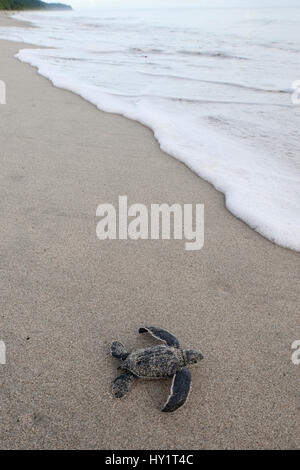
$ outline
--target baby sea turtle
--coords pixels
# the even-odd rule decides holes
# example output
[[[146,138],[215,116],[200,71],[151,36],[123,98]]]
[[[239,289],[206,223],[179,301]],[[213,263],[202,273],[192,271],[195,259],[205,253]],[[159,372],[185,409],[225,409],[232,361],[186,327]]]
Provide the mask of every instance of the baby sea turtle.
[[[173,412],[183,405],[186,401],[189,393],[191,381],[191,375],[186,366],[194,364],[203,359],[202,354],[196,351],[190,350],[184,350],[180,348],[178,340],[171,334],[165,330],[154,327],[144,327],[139,329],[139,333],[149,333],[166,344],[159,345],[144,349],[141,349],[128,353],[123,344],[117,341],[113,342],[111,346],[111,352],[113,357],[120,359],[123,362],[119,368],[123,373],[115,379],[112,389],[115,398],[123,398],[130,390],[130,386],[137,378],[150,379],[163,379],[173,377],[172,385],[170,395],[162,410],[164,412]]]

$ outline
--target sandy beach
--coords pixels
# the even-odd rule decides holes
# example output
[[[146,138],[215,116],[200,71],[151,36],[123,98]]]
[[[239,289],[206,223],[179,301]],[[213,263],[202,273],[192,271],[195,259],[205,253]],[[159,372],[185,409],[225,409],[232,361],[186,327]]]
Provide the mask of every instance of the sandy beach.
[[[0,179],[1,222],[0,241],[0,338],[7,346],[7,364],[0,366],[1,381],[0,448],[6,449],[295,449],[300,447],[299,406],[299,367],[291,362],[292,342],[299,339],[300,254],[279,247],[262,237],[226,210],[223,195],[179,162],[162,152],[150,129],[117,115],[104,113],[74,94],[54,87],[33,68],[18,61],[14,56],[25,44],[0,41],[0,77],[7,85],[7,105],[0,105],[1,166]],[[108,353],[112,340],[120,340],[130,349],[155,344],[155,339],[138,336],[137,329],[145,324],[166,327],[180,339],[183,347],[199,349],[206,359],[192,370],[192,392],[186,405],[172,415],[159,412],[168,395],[171,381],[138,381],[126,399],[118,401],[111,397],[111,386],[118,364]],[[186,252],[182,241],[100,241],[96,238],[96,208],[101,202],[117,204],[119,195],[127,195],[130,203],[205,203],[205,247],[200,251]],[[12,20],[1,15],[0,26]]]

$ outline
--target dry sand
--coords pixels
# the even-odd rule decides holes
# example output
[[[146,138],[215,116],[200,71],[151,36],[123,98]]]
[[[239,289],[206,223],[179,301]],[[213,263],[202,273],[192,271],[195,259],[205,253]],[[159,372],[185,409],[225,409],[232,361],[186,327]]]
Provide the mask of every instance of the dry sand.
[[[299,448],[299,367],[291,362],[291,342],[300,338],[299,319],[300,255],[278,247],[260,236],[225,210],[223,196],[180,163],[162,152],[149,129],[117,115],[102,113],[76,95],[55,88],[32,68],[16,60],[13,55],[25,45],[0,41],[0,79],[7,83],[7,105],[0,105],[1,166],[0,181],[0,313],[1,317],[0,338],[7,344],[7,366],[0,366],[1,388],[0,445],[2,449],[88,449],[275,449]],[[159,409],[168,394],[170,381],[139,381],[125,400],[113,400],[110,391],[117,364],[109,355],[111,340],[120,339],[130,348],[154,344],[153,338],[138,338],[137,327],[150,324],[167,327],[180,339],[183,346],[199,348],[206,359],[192,371],[193,389],[187,405],[174,414],[162,414]],[[99,241],[96,237],[96,208],[99,203],[111,202],[117,205],[118,196],[128,194],[129,203],[206,203],[205,249],[198,252],[186,252],[182,241]]]

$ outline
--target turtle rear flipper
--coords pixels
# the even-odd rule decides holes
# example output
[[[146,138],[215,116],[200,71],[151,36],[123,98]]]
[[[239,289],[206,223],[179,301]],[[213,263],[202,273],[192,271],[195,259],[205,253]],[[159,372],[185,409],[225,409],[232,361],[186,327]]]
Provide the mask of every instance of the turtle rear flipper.
[[[114,341],[111,346],[111,352],[112,356],[116,358],[121,360],[125,360],[128,356],[129,354],[123,344],[117,341]]]
[[[122,398],[128,394],[130,390],[132,383],[136,380],[136,376],[135,376],[127,370],[125,373],[117,377],[114,381],[112,389],[113,396],[116,398]]]
[[[187,368],[179,369],[174,376],[170,395],[167,401],[162,410],[164,412],[172,412],[176,410],[183,405],[186,401],[188,397],[190,389],[191,379],[191,375]]]

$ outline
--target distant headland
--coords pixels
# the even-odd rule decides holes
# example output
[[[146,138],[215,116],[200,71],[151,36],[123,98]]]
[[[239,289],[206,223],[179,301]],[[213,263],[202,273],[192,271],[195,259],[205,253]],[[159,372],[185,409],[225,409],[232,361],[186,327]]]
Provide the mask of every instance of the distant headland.
[[[72,7],[68,5],[60,3],[46,3],[40,0],[0,0],[0,10],[72,10]]]

